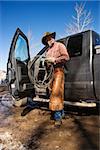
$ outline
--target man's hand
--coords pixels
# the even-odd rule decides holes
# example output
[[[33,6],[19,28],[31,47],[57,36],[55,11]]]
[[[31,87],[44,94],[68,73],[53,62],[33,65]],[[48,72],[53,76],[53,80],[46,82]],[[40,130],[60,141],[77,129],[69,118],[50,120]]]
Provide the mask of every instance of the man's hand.
[[[51,63],[55,63],[55,58],[53,57],[47,57],[46,60],[47,61]]]

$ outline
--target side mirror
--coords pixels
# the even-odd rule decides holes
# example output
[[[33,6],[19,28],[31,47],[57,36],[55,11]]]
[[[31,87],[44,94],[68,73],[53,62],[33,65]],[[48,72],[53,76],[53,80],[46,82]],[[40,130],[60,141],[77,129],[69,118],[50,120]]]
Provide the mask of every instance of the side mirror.
[[[100,54],[100,45],[97,45],[94,47],[96,54]]]

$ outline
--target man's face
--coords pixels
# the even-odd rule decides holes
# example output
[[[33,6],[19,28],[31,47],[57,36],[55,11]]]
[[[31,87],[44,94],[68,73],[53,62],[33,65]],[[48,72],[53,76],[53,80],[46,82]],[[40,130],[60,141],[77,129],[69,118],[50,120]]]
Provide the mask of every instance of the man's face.
[[[55,39],[50,36],[49,35],[46,39],[47,42],[49,46],[53,46],[52,45],[55,41]]]

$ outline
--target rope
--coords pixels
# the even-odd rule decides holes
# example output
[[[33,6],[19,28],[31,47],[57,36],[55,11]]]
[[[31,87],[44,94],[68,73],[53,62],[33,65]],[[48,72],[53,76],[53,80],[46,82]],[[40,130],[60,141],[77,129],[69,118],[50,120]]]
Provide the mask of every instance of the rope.
[[[46,60],[45,62],[45,57],[38,55],[37,58],[36,58],[29,62],[28,67],[28,74],[31,81],[34,85],[36,87],[41,88],[45,88],[49,87],[51,80],[52,80],[54,68],[52,64],[51,63],[48,71],[46,66],[47,64]],[[39,76],[40,71],[43,71],[44,72],[44,76],[42,81],[38,79],[38,74]],[[40,66],[41,64],[41,68]]]

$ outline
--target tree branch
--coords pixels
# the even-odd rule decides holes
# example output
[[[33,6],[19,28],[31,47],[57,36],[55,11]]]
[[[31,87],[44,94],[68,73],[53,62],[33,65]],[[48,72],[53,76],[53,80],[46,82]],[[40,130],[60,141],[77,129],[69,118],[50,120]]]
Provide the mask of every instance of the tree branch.
[[[79,3],[81,4],[77,3],[76,2],[75,9],[74,7],[76,14],[72,16],[72,23],[70,23],[70,24],[66,26],[66,31],[68,34],[71,33],[69,34],[81,32],[87,29],[87,27],[88,27],[92,24],[93,20],[93,18],[91,14],[91,11],[89,11],[85,10],[85,3]]]

